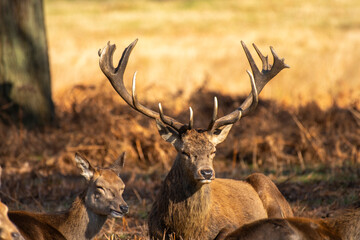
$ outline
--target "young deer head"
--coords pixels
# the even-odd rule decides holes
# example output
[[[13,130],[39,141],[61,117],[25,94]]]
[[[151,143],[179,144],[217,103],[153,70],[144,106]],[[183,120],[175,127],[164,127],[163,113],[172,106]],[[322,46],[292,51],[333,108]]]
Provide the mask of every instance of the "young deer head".
[[[111,216],[117,218],[121,217],[128,212],[128,206],[124,200],[122,196],[125,186],[119,175],[121,167],[123,167],[124,163],[124,159],[125,153],[124,153],[115,161],[113,165],[108,168],[96,168],[92,167],[89,161],[78,153],[76,153],[75,158],[78,167],[82,170],[82,174],[88,182],[89,185],[85,197],[85,206],[97,214],[107,216]]]
[[[246,116],[256,108],[258,101],[258,95],[265,85],[284,68],[289,67],[285,64],[283,59],[279,59],[272,47],[270,48],[274,58],[273,66],[268,63],[268,58],[262,55],[258,48],[253,44],[254,47],[262,61],[263,67],[261,73],[258,69],[248,49],[245,44],[241,42],[244,50],[251,66],[252,72],[247,71],[250,78],[252,89],[251,93],[241,105],[231,113],[218,119],[217,118],[218,104],[216,96],[214,99],[214,108],[211,121],[207,129],[193,129],[193,112],[190,106],[190,119],[188,124],[183,124],[172,118],[164,115],[161,104],[159,104],[158,113],[152,110],[139,103],[136,96],[135,79],[136,81],[136,71],[133,78],[132,95],[127,91],[124,85],[123,76],[130,54],[137,42],[137,39],[124,50],[118,66],[114,68],[112,59],[116,46],[108,44],[104,49],[99,50],[100,62],[100,68],[110,81],[113,87],[129,106],[141,113],[156,120],[157,127],[162,138],[166,141],[171,143],[176,149],[183,165],[193,180],[201,184],[210,183],[215,177],[215,173],[212,162],[216,151],[216,145],[224,141],[232,126],[236,122],[242,117]]]
[[[11,220],[18,228],[26,240],[44,240],[48,239],[61,240],[89,240],[94,238],[100,231],[109,215],[116,218],[122,217],[128,211],[128,207],[122,196],[125,186],[119,175],[120,170],[124,164],[125,152],[108,168],[94,168],[86,158],[76,152],[75,160],[87,182],[87,187],[73,202],[69,209],[60,213],[38,213],[23,211],[10,211],[8,215]]]

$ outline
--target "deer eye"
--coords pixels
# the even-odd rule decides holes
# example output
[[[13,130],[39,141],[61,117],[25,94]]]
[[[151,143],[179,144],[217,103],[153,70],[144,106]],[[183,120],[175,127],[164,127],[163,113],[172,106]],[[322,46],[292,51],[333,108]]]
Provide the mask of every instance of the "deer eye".
[[[182,154],[187,157],[190,158],[190,154],[186,153],[187,152],[182,151]]]
[[[97,186],[96,189],[98,193],[105,194],[105,189],[102,187],[101,186]]]

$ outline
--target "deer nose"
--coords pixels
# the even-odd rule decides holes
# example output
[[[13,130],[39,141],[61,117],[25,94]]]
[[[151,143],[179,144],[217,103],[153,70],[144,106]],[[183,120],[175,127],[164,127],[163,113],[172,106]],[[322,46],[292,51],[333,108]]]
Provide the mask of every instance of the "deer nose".
[[[212,178],[213,174],[213,170],[209,169],[202,169],[201,171],[200,169],[200,173],[206,180],[210,180]]]
[[[122,212],[123,213],[127,213],[129,209],[130,208],[126,205],[122,205],[121,204],[120,209]]]

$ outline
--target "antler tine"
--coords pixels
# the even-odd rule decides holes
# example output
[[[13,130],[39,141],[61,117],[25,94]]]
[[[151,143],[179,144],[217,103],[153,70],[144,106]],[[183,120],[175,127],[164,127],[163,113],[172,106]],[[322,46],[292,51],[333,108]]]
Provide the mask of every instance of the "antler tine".
[[[166,121],[165,117],[164,116],[162,107],[161,103],[158,104],[160,119],[166,124],[167,124]]]
[[[271,65],[268,62],[268,56],[264,56],[257,47],[254,43],[252,44],[258,55],[262,62],[262,70],[264,71],[269,70],[271,69]]]
[[[162,122],[169,126],[170,126],[178,132],[180,133],[187,129],[189,129],[189,127],[184,124],[183,123],[180,127],[178,123],[179,122],[173,122],[176,121],[172,118],[168,117],[165,115],[164,115],[161,103],[158,104],[159,111],[159,115]]]
[[[246,116],[249,112],[253,111],[257,106],[258,102],[258,93],[256,87],[255,81],[253,76],[249,70],[247,70],[248,76],[249,74],[252,90],[252,91],[250,95],[252,95],[252,102],[250,106],[245,109],[242,109],[241,107],[237,109],[231,113],[222,117],[222,118],[216,120],[213,124],[209,126],[208,130],[213,131],[222,126],[226,125],[233,124],[239,120],[242,116]]]
[[[132,87],[132,94],[133,106],[135,106],[135,109],[138,102],[137,100],[136,89],[136,79],[137,71],[135,71],[133,76]]]
[[[216,95],[214,98],[214,107],[213,112],[212,121],[216,121],[217,116],[218,112],[218,101]]]
[[[189,107],[189,111],[190,115],[189,120],[188,129],[192,129],[193,127],[193,111],[191,107]]]
[[[260,72],[257,67],[247,47],[243,41],[241,41],[242,46],[249,62],[255,81],[257,92],[259,94],[267,83],[278,74],[281,70],[285,68],[289,68],[289,66],[284,63],[284,59],[280,60],[272,47],[270,47],[273,57],[274,61],[272,67],[268,62],[268,58],[263,56],[259,49],[258,49],[254,43],[253,45],[256,51],[262,61],[262,71]],[[251,93],[240,106],[241,109],[247,109],[252,103],[253,97]],[[250,113],[250,111],[247,111],[246,114]],[[242,116],[245,116],[244,112]]]
[[[240,107],[231,113],[221,118],[216,120],[210,130],[213,131],[222,126],[230,124],[233,124],[237,121],[242,117],[247,115],[255,109],[257,105],[258,101],[258,96],[266,84],[274,77],[283,69],[290,67],[284,63],[284,59],[280,59],[272,47],[270,49],[274,59],[272,67],[268,62],[268,56],[265,57],[256,46],[254,43],[253,46],[262,62],[262,71],[260,72],[253,58],[248,49],[243,41],[241,41],[242,46],[246,55],[252,71],[252,75],[248,70],[247,72],[250,78],[252,87],[252,91],[249,95],[240,106]]]
[[[116,69],[114,68],[113,63],[113,55],[116,48],[115,44],[110,45],[110,41],[99,53],[100,58],[99,61],[100,68],[107,77],[114,88],[123,99],[128,104],[132,107],[132,98],[125,88],[123,80],[123,76],[128,60],[130,54],[137,42],[137,39],[129,45],[124,51],[118,65]]]
[[[116,68],[114,68],[113,63],[113,55],[117,45],[108,43],[103,49],[98,52],[100,58],[99,63],[101,69],[108,79],[116,91],[124,100],[129,106],[148,117],[155,119],[160,119],[160,114],[144,106],[138,102],[136,95],[136,90],[135,86],[136,78],[136,71],[133,78],[132,95],[127,91],[125,87],[123,78],[124,74],[128,61],[130,55],[138,40],[136,39],[123,51],[122,56]],[[164,115],[162,119],[164,123],[169,125],[175,129],[179,131],[184,128],[185,125],[169,117]]]
[[[251,104],[248,108],[244,109],[241,109],[242,115],[242,116],[246,116],[247,114],[251,112],[257,107],[258,103],[258,94],[254,78],[252,74],[249,70],[246,70],[250,78],[251,85],[252,89],[251,96],[252,94],[252,100]]]
[[[214,98],[214,105],[212,118],[210,123],[208,127],[208,129],[212,129],[213,126],[217,118],[218,108],[218,101],[216,95]]]

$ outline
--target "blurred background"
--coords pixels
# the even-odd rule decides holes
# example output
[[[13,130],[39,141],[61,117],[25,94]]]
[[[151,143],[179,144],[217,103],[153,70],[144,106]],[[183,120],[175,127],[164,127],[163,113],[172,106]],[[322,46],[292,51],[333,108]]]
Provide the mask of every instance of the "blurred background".
[[[289,105],[302,105],[315,100],[322,108],[330,106],[334,101],[343,105],[354,103],[360,94],[360,69],[357,65],[360,57],[360,20],[357,16],[360,6],[357,1],[250,1],[215,1],[147,1],[143,0],[129,1],[45,1],[45,14],[48,37],[53,90],[55,97],[64,89],[75,84],[102,84],[104,78],[98,66],[97,50],[105,46],[108,41],[117,45],[116,60],[120,57],[123,49],[138,37],[139,41],[133,53],[126,73],[130,81],[133,71],[138,70],[138,88],[147,90],[141,96],[152,101],[160,101],[181,90],[187,96],[195,89],[204,84],[210,89],[234,96],[248,93],[250,87],[246,71],[249,67],[240,43],[242,39],[250,48],[252,43],[256,44],[264,54],[270,54],[269,46],[273,46],[278,54],[286,60],[291,69],[283,71],[262,93],[262,98],[270,98]]]
[[[114,66],[118,62],[124,49],[135,39],[140,39],[131,55],[125,74],[125,84],[130,91],[132,74],[137,71],[137,89],[139,101],[156,110],[157,102],[162,102],[165,113],[185,122],[188,117],[187,107],[193,106],[196,127],[207,128],[212,112],[213,96],[219,98],[219,115],[227,114],[238,107],[251,90],[246,70],[250,68],[240,42],[244,40],[260,67],[260,62],[251,44],[255,43],[262,53],[272,59],[269,47],[273,46],[276,52],[291,67],[280,72],[261,92],[259,105],[254,114],[243,119],[233,127],[226,141],[218,147],[215,169],[218,177],[242,179],[252,172],[263,172],[273,179],[299,216],[324,217],[339,209],[360,206],[359,168],[360,154],[360,67],[360,2],[355,0],[280,0],[276,1],[190,0],[87,0],[43,0],[43,6],[51,82],[51,96],[54,106],[53,120],[35,126],[24,123],[23,111],[21,107],[14,112],[8,112],[9,102],[0,105],[0,163],[3,169],[1,198],[10,208],[42,211],[66,209],[75,195],[85,186],[73,161],[74,154],[77,150],[90,158],[95,165],[107,166],[124,150],[128,157],[122,176],[126,184],[125,199],[130,204],[130,214],[122,220],[110,219],[97,239],[147,239],[147,215],[162,180],[170,168],[176,151],[158,136],[155,123],[131,109],[115,92],[99,68],[98,50],[110,43],[118,46],[114,56]]]

